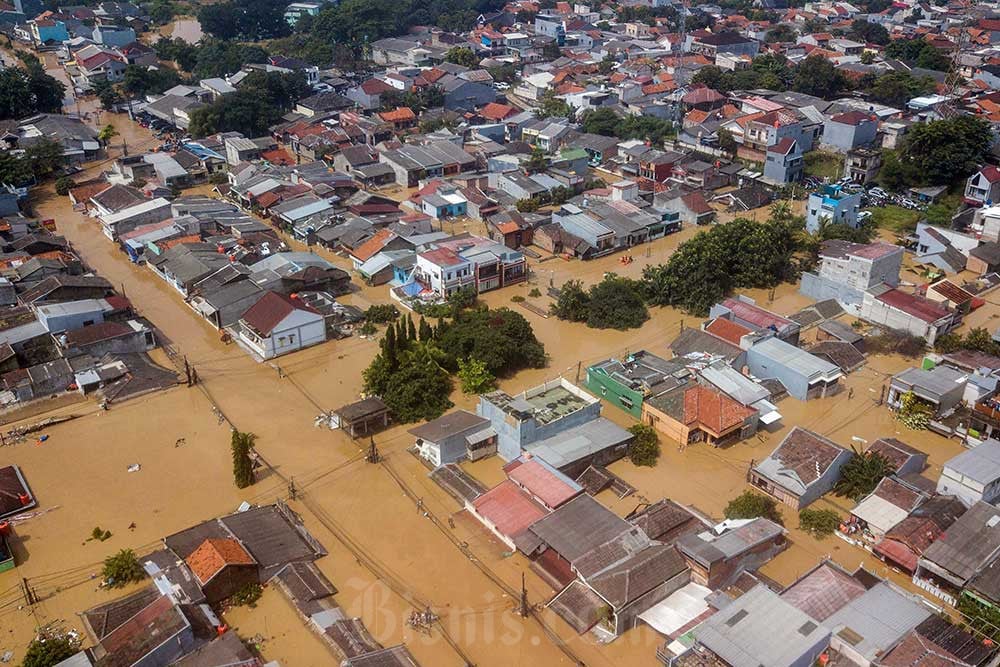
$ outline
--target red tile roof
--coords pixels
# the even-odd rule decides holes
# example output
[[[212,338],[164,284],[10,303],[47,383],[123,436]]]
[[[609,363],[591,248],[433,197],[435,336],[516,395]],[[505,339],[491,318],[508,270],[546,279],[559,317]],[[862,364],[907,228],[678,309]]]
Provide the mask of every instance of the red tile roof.
[[[699,215],[714,212],[703,195],[699,190],[680,197],[688,209]]]
[[[548,514],[542,506],[535,502],[511,480],[506,480],[472,501],[475,512],[494,526],[500,534],[512,538],[521,534],[537,521]]]
[[[241,321],[262,336],[268,336],[278,324],[294,311],[299,310],[315,313],[315,310],[299,300],[271,291],[263,296],[243,314]]]
[[[376,95],[387,92],[392,91],[393,87],[378,79],[373,78],[366,81],[361,84],[362,91],[368,95]]]
[[[752,333],[752,330],[730,320],[721,317],[713,320],[709,325],[705,327],[706,331],[734,345],[739,346],[742,336]]]
[[[791,137],[784,137],[775,144],[767,148],[769,152],[783,155],[787,155],[795,146],[795,139]]]
[[[416,119],[416,116],[412,109],[408,107],[398,107],[391,111],[382,112],[378,114],[383,121],[392,123],[412,121]]]
[[[83,327],[66,333],[66,344],[70,347],[90,344],[128,334],[133,331],[130,326],[117,322],[109,321]]]
[[[962,288],[947,279],[944,279],[928,287],[946,299],[956,304],[963,304],[972,300],[974,296]]]
[[[687,425],[697,424],[701,425],[717,434],[721,434],[730,429],[741,424],[745,420],[757,411],[744,406],[738,402],[718,392],[703,386],[697,386],[686,390],[684,397],[684,420]]]
[[[185,562],[198,579],[204,585],[228,565],[255,565],[256,563],[252,557],[236,539],[211,538],[205,540],[199,547],[186,558]]]
[[[508,466],[508,478],[526,490],[530,494],[539,499],[545,506],[554,509],[576,496],[581,491],[580,487],[570,485],[567,480],[534,458],[523,461],[515,461],[516,465]]]
[[[685,95],[682,99],[683,103],[691,105],[696,104],[712,103],[724,100],[725,96],[710,88],[704,87],[693,90]]]
[[[511,106],[492,102],[486,105],[479,111],[479,115],[489,120],[500,121],[515,113],[515,109]]]

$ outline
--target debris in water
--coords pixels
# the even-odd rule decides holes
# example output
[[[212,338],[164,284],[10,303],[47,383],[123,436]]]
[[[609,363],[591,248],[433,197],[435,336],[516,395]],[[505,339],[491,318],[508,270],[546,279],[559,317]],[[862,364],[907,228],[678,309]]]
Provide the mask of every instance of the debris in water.
[[[141,464],[137,463],[132,464],[127,467],[127,472],[131,473],[140,471],[141,469]]]

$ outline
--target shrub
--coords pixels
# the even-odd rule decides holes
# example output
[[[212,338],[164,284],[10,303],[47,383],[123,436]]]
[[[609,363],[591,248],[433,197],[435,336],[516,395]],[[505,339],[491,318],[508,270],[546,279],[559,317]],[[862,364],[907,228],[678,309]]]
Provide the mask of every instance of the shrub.
[[[246,606],[252,608],[256,607],[256,604],[262,596],[263,590],[262,586],[257,583],[248,583],[236,591],[229,601],[236,606]]]
[[[515,295],[511,297],[511,302],[516,303],[521,303],[525,301],[526,300],[524,296],[520,295]]]
[[[750,491],[746,491],[728,503],[724,511],[724,516],[728,519],[749,519],[763,517],[780,524],[784,523],[775,500],[770,497]]]
[[[841,522],[840,516],[835,511],[827,509],[819,510],[815,510],[806,508],[799,512],[799,527],[813,535],[819,537],[827,536],[835,532],[838,528]]]
[[[366,321],[376,324],[384,324],[393,321],[399,317],[399,310],[395,305],[389,304],[372,305],[365,313]]]
[[[915,358],[923,355],[926,349],[926,341],[922,338],[903,331],[890,329],[873,336],[865,337],[866,350],[870,353],[899,354],[904,357]]]
[[[120,588],[134,582],[140,581],[145,578],[145,573],[132,549],[123,549],[105,559],[102,570],[102,575],[108,586],[114,588]]]
[[[654,467],[660,455],[660,447],[658,433],[652,426],[642,423],[633,425],[628,429],[635,437],[629,448],[628,454],[631,462],[637,466]]]
[[[568,281],[562,288],[556,303],[552,305],[551,312],[560,319],[586,322],[589,327],[604,329],[610,328],[624,330],[641,326],[649,317],[642,294],[640,282],[610,274],[606,275],[602,281],[585,291],[580,281]]]
[[[77,653],[79,649],[78,641],[69,636],[49,634],[40,636],[35,639],[29,644],[22,662],[22,667],[51,667],[63,661]]]
[[[532,298],[537,298],[541,296],[541,291],[536,287],[537,288],[533,288],[529,291],[528,296]]]
[[[91,535],[91,539],[103,542],[110,538],[113,534],[109,531],[103,529],[98,526],[93,529]]]
[[[884,477],[896,471],[888,459],[877,452],[871,452],[861,453],[855,450],[853,457],[841,467],[840,478],[833,489],[838,496],[843,496],[859,501],[872,492]]]
[[[55,189],[56,193],[62,196],[68,195],[70,190],[75,186],[75,182],[70,176],[63,176],[56,180],[55,185]]]
[[[904,393],[901,397],[900,402],[900,406],[896,413],[896,419],[908,427],[914,430],[923,430],[928,428],[932,415],[932,408],[918,397],[914,392],[910,391]]]
[[[458,375],[463,393],[470,394],[483,394],[493,389],[496,384],[496,378],[489,370],[484,362],[474,358],[467,359],[458,361],[459,368]]]

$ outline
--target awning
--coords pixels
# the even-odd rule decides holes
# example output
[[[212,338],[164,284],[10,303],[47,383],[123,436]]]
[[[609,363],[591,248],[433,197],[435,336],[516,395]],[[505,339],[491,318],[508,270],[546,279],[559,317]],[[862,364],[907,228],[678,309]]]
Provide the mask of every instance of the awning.
[[[696,583],[689,583],[657,604],[640,614],[639,618],[645,622],[658,632],[666,637],[670,637],[710,609],[705,597],[711,594],[711,590]]]
[[[760,415],[759,419],[766,425],[769,425],[781,419],[782,415],[777,411],[776,410]]]
[[[480,431],[466,436],[466,442],[470,445],[474,445],[485,441],[492,437],[498,436],[496,432],[492,427],[488,427]]]

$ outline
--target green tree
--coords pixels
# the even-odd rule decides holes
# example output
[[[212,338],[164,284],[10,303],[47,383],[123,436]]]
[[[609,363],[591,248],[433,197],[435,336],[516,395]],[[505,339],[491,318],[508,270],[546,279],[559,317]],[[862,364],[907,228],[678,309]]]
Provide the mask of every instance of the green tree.
[[[781,23],[776,26],[767,32],[765,38],[765,43],[794,42],[797,36],[796,32],[789,24]]]
[[[550,308],[552,314],[559,319],[576,322],[585,322],[589,316],[590,308],[590,297],[588,292],[583,288],[581,280],[570,280],[561,287],[557,300]]]
[[[963,593],[958,598],[956,609],[962,614],[969,629],[974,632],[988,638],[995,644],[1000,641],[1000,610],[995,606],[986,604],[974,598],[968,593]]]
[[[907,177],[918,178],[921,182],[935,184],[947,184],[976,172],[989,152],[994,140],[989,124],[986,120],[968,115],[962,115],[949,119],[915,124],[906,135],[899,160],[905,167]]]
[[[65,86],[57,80],[45,73],[44,68],[35,63],[24,67],[12,67],[0,71],[0,119],[19,119],[39,112],[50,113],[60,113],[65,92]]]
[[[935,91],[936,85],[930,76],[916,77],[904,72],[891,72],[878,77],[872,85],[866,90],[872,100],[891,106],[903,108],[910,99]]]
[[[537,147],[533,149],[528,160],[524,162],[524,168],[529,173],[536,173],[545,170],[548,166],[548,158],[543,150]]]
[[[796,67],[792,85],[792,89],[798,92],[824,98],[833,98],[846,88],[846,81],[843,76],[830,61],[819,55],[810,55]]]
[[[469,47],[459,46],[448,50],[445,55],[445,61],[465,67],[470,68],[476,67],[479,63],[479,58]]]
[[[448,397],[452,389],[452,383],[449,374],[440,364],[433,345],[417,343],[401,355],[399,367],[386,381],[384,389],[380,395],[397,421],[404,423],[436,419],[453,405]],[[366,392],[372,393],[366,385]]]
[[[452,368],[457,368],[457,360],[471,358],[484,362],[490,373],[499,377],[527,368],[542,368],[546,362],[545,348],[536,337],[529,322],[518,312],[505,308],[477,308],[457,312],[452,320],[443,330],[437,333],[436,344],[447,356],[446,363]]]
[[[649,467],[655,466],[660,454],[659,435],[655,428],[646,424],[638,423],[627,428],[634,438],[628,449],[628,456],[633,465]]]
[[[98,79],[93,84],[91,88],[100,101],[103,109],[108,110],[113,110],[114,106],[123,101],[123,99],[116,86],[106,79]]]
[[[105,145],[108,146],[112,138],[119,135],[119,133],[113,125],[107,124],[98,132],[98,140]]]
[[[588,327],[604,329],[611,328],[621,330],[640,327],[649,317],[641,292],[642,288],[640,282],[609,273],[601,282],[591,287],[589,294],[589,306],[587,320]]]
[[[433,329],[422,315],[419,320],[418,333],[418,337],[421,342],[426,342],[432,339],[434,335]]]
[[[834,488],[835,494],[858,501],[870,494],[884,477],[896,472],[891,463],[883,456],[877,452],[870,451],[862,453],[855,450],[853,457],[840,469],[840,477]]]
[[[257,436],[252,433],[238,431],[234,429],[231,438],[231,450],[233,462],[233,474],[236,487],[242,489],[248,487],[254,483],[254,473],[251,453]]]
[[[559,117],[568,118],[572,116],[573,112],[571,107],[563,100],[557,97],[554,91],[550,89],[543,93],[535,110],[535,114],[537,118],[542,119],[553,117]]]
[[[75,182],[71,177],[65,176],[56,180],[55,185],[55,189],[56,193],[62,196],[68,195],[70,190],[75,186]]]
[[[889,43],[890,37],[886,28],[880,24],[873,23],[863,19],[855,19],[852,23],[847,35],[850,38],[857,41],[884,45]]]
[[[841,521],[840,517],[835,511],[827,509],[812,509],[806,508],[799,511],[799,528],[817,537],[824,537],[834,533],[839,528]]]
[[[493,389],[496,384],[496,378],[490,372],[485,363],[474,358],[458,359],[458,375],[463,393],[470,394],[483,394]]]
[[[121,588],[135,582],[143,580],[146,575],[135,554],[131,549],[123,549],[103,560],[102,576],[109,587],[116,588]]]
[[[48,633],[37,637],[29,644],[21,663],[22,667],[51,667],[75,655],[79,650],[79,642],[70,636]]]
[[[584,132],[606,136],[618,136],[622,120],[610,107],[600,107],[599,108],[587,111],[582,115],[581,122],[582,128]]]
[[[783,523],[776,501],[771,497],[750,491],[746,491],[730,501],[724,510],[724,516],[728,519],[750,519],[763,517],[779,524]]]
[[[219,132],[239,131],[251,136],[267,135],[269,127],[279,121],[283,111],[261,97],[258,90],[238,90],[192,112],[189,129],[192,136],[202,137]]]
[[[726,128],[720,128],[717,133],[719,148],[724,151],[732,157],[735,157],[739,146],[731,131]]]

